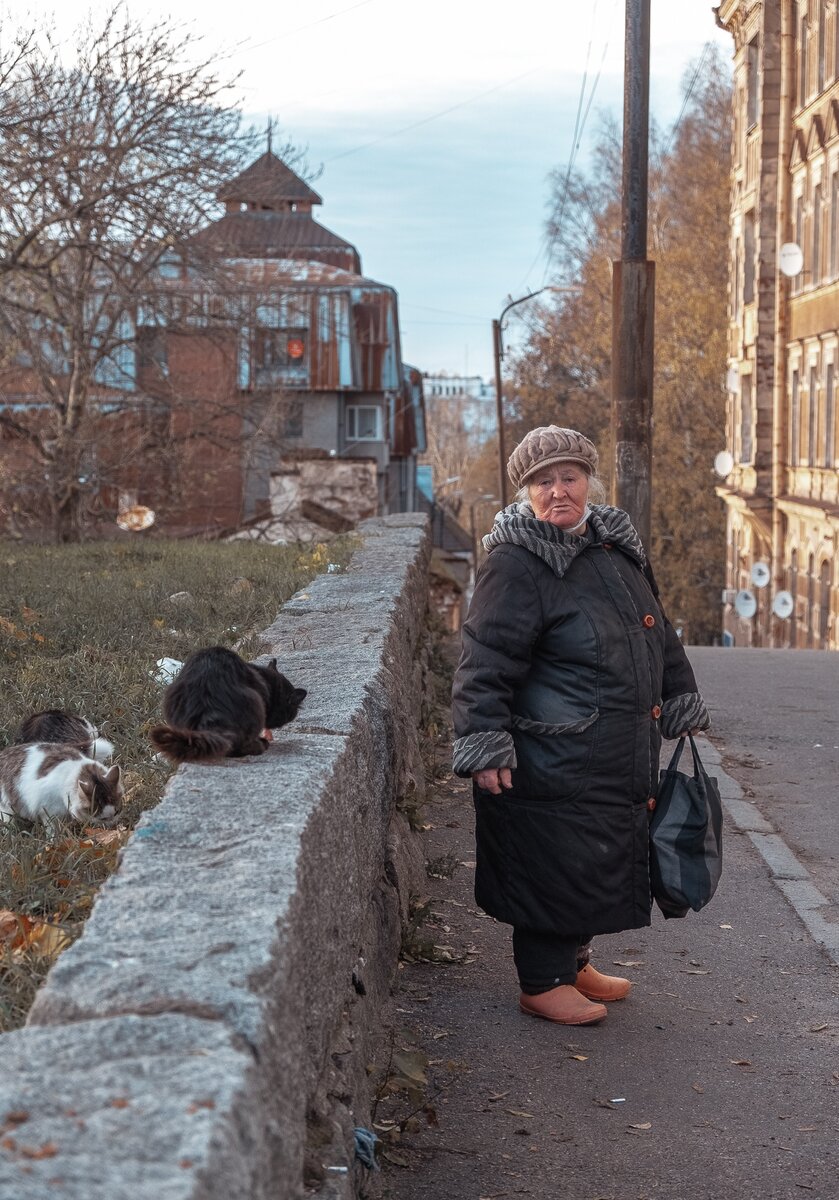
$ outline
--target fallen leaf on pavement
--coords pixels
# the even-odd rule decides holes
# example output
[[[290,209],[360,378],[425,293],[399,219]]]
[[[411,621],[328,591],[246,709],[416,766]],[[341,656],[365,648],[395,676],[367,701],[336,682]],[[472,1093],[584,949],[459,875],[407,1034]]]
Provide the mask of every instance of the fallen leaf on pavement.
[[[529,1118],[533,1118],[533,1114],[526,1111],[513,1109],[511,1108],[506,1108],[505,1111],[510,1114],[518,1117]]]
[[[635,1130],[648,1130],[652,1128],[651,1122],[646,1122],[644,1123],[630,1124],[628,1128]]]
[[[495,1102],[508,1096],[510,1092],[507,1091],[499,1093],[494,1093],[489,1095],[488,1098],[490,1102]]]
[[[694,1083],[691,1085],[693,1090],[700,1094],[704,1094],[704,1089],[699,1083]]]
[[[683,973],[686,973],[692,975],[706,975],[712,973],[707,969],[685,969]]]
[[[829,1023],[822,1023],[810,1027],[810,1032],[820,1032],[825,1030],[829,1028]]]
[[[588,1056],[577,1054],[573,1055],[568,1056],[574,1060],[583,1062],[588,1060]]]
[[[741,1059],[739,1060],[729,1060],[731,1065],[735,1065],[747,1067],[752,1066],[751,1060]]]
[[[639,967],[645,965],[644,960],[613,960],[613,965],[632,968],[633,967]]]

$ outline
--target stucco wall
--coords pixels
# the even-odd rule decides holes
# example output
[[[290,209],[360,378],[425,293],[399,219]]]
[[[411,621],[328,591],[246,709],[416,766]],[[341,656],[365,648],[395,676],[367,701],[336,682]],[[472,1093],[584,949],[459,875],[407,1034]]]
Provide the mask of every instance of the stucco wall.
[[[36,1002],[28,1028],[2,1037],[0,1197],[18,1200],[200,1200],[281,1200],[302,1195],[303,1181],[324,1196],[351,1196],[360,1166],[353,1161],[352,1127],[370,1122],[366,1070],[388,996],[409,895],[422,886],[421,858],[397,802],[422,784],[417,732],[423,686],[422,640],[426,602],[428,546],[423,517],[408,515],[374,519],[361,525],[362,543],[345,574],[321,576],[289,602],[263,637],[266,655],[277,655],[289,678],[310,691],[300,716],[260,758],[180,768],[159,807],[144,816],[124,852],[119,871],[105,884],[83,937],[58,960]]]

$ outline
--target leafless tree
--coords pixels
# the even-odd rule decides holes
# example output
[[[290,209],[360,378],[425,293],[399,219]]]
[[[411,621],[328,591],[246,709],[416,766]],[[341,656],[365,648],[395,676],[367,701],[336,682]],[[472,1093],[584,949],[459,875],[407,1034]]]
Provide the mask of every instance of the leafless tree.
[[[137,391],[138,352],[152,354],[156,321],[188,327],[202,316],[205,295],[220,286],[210,278],[223,267],[198,260],[192,237],[209,220],[218,186],[240,170],[254,146],[254,133],[244,129],[235,102],[235,79],[225,78],[194,36],[172,21],[142,27],[118,4],[99,27],[82,27],[68,52],[44,29],[23,30],[0,40],[9,50],[0,53],[0,360],[0,434],[17,445],[48,508],[56,540],[73,540],[82,532],[86,501],[103,458],[98,449],[116,436],[127,409],[136,410],[138,434],[123,451],[136,460],[163,451],[172,396],[163,388],[145,397]],[[177,310],[170,295],[162,317],[155,307],[169,276],[182,280]],[[292,146],[277,151],[286,160],[301,157]],[[138,330],[142,324],[148,345],[138,350]]]

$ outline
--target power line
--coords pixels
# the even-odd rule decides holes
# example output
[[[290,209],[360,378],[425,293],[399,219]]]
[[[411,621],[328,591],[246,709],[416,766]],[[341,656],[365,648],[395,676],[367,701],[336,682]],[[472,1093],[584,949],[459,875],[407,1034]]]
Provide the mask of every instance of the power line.
[[[355,147],[337,154],[325,160],[325,166],[339,159],[359,152],[382,141],[395,137],[427,124],[453,112],[469,105],[484,97],[513,84],[543,69],[541,66],[529,70],[475,94],[466,99],[393,131],[381,135]]]
[[[603,68],[610,44],[611,36],[610,32],[605,41],[598,70],[592,86],[582,119],[575,127],[572,152],[564,182],[560,210],[545,251],[545,263],[542,280],[543,284],[547,278],[554,247],[561,228],[568,196],[570,180],[582,140],[583,133],[602,74]],[[613,23],[618,0],[614,2],[610,19],[610,29]],[[584,74],[579,106],[582,106],[586,79]],[[592,18],[596,17],[596,4]]]
[[[699,60],[695,69],[684,99],[681,109],[674,125],[671,130],[667,143],[661,156],[662,162],[668,155],[678,130],[705,62],[705,58],[712,50],[712,42],[706,42]]]
[[[304,25],[283,32],[260,42],[242,47],[239,53],[246,53],[292,36],[330,21],[374,2],[374,0],[359,0],[355,4],[327,15]]]

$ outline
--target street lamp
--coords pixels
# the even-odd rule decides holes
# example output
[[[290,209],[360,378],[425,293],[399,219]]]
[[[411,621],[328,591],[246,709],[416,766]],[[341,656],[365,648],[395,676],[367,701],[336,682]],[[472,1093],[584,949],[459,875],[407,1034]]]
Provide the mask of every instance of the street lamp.
[[[503,321],[507,313],[515,307],[545,292],[562,293],[579,293],[579,287],[566,287],[546,285],[516,300],[511,300],[503,309],[498,319],[492,320],[496,400],[499,478],[499,489],[502,507],[506,507],[508,500],[508,487],[506,469],[506,453],[502,389],[501,366],[504,355],[502,337]]]

